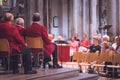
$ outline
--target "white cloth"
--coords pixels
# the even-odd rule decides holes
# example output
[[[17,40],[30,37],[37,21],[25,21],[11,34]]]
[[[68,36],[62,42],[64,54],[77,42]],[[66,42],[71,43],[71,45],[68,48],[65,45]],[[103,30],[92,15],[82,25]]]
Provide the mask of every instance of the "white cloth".
[[[82,46],[81,45],[78,49],[79,52],[87,52],[88,50],[88,49]]]
[[[118,44],[114,43],[113,42],[112,46],[116,51],[117,46],[117,45]]]

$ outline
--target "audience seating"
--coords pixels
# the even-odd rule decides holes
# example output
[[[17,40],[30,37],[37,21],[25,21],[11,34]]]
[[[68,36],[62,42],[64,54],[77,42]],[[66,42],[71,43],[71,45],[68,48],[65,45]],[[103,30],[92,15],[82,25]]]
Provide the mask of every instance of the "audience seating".
[[[86,54],[86,62],[88,62],[89,63],[94,61],[98,61],[99,54],[97,53],[90,53],[90,52]]]
[[[103,72],[103,68],[106,66],[107,69],[108,68],[113,68],[114,71],[114,68],[120,68],[120,66],[113,65],[113,64],[117,63],[119,63],[120,65],[120,54],[114,53],[115,52],[103,53],[98,54],[100,53],[93,53],[87,52],[89,53],[78,52],[74,52],[73,57],[73,61],[77,61],[80,68],[82,67],[80,66],[93,66],[97,68],[98,72],[98,73]],[[112,64],[112,65],[107,65],[107,66],[104,64],[106,62],[111,62]],[[96,63],[92,64],[93,63],[90,63],[94,61],[96,61]]]
[[[38,62],[37,60],[39,66],[40,56],[39,58],[40,54],[41,53],[42,55],[42,64],[43,66],[44,57],[44,53],[43,42],[42,37],[30,37],[26,36],[25,39],[26,42],[29,48],[31,49],[32,53],[34,53],[34,50],[38,52],[40,52],[40,53],[37,54],[39,54],[38,57]]]
[[[79,52],[74,52],[73,55],[73,61],[82,62],[84,62],[85,58],[85,53]]]
[[[8,68],[8,73],[10,70],[10,48],[9,43],[7,39],[0,39],[0,57],[3,57],[4,59],[7,58],[7,64],[6,64]],[[4,62],[5,62],[5,61],[4,60]]]

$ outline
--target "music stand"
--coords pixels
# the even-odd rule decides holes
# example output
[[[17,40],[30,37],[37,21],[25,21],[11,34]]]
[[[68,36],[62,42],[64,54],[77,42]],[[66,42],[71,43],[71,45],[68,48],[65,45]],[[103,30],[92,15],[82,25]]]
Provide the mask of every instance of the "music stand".
[[[61,60],[61,67],[62,65],[62,46],[63,44],[67,44],[69,43],[63,40],[58,40],[54,42],[58,43],[56,44],[60,44],[60,54],[61,58],[60,56]]]

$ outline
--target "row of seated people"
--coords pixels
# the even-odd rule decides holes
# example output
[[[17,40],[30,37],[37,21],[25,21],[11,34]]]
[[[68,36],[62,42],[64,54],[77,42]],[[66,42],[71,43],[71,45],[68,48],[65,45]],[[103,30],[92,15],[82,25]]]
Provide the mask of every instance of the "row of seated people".
[[[0,38],[4,38],[8,40],[10,45],[10,52],[12,64],[12,69],[14,74],[18,73],[19,72],[18,67],[18,55],[13,55],[15,54],[22,53],[23,64],[24,70],[24,74],[34,74],[38,72],[34,70],[32,70],[32,67],[31,54],[31,50],[28,47],[24,40],[24,36],[35,37],[42,37],[44,48],[44,65],[43,65],[45,69],[45,64],[48,63],[48,65],[50,60],[50,55],[54,56],[53,57],[53,65],[49,65],[52,66],[54,68],[61,68],[63,67],[58,64],[56,46],[56,44],[52,43],[50,39],[49,40],[47,30],[44,26],[40,25],[40,15],[39,13],[35,13],[34,12],[33,17],[32,19],[33,23],[25,29],[23,28],[24,24],[24,20],[22,18],[18,18],[16,19],[16,25],[12,25],[15,24],[14,22],[13,24],[14,20],[14,17],[12,13],[5,13],[2,20],[3,20],[0,24]],[[39,52],[38,50],[34,50],[35,54]]]
[[[99,53],[106,53],[112,50],[113,51],[117,52],[115,53],[120,53],[120,46],[118,45],[120,45],[119,41],[120,43],[119,36],[117,36],[115,37],[113,42],[114,42],[111,46],[110,44],[109,40],[110,42],[110,37],[107,35],[103,35],[102,40],[100,39],[98,35],[93,36],[92,40],[92,44],[89,43],[91,42],[87,39],[87,35],[85,34],[84,33],[81,41],[79,41],[75,35],[72,37],[70,41],[64,42],[66,45],[67,42],[67,46],[69,45],[70,47],[70,52],[69,50],[70,54],[69,54],[72,62],[72,56],[74,52],[84,52]],[[58,41],[63,41],[62,37],[60,35],[57,40]],[[53,42],[57,41],[53,38],[52,41]],[[55,35],[51,34],[50,36],[52,37]]]
[[[73,52],[77,52],[75,51],[80,52],[85,52],[100,53],[106,53],[112,50],[112,51],[116,51],[115,52],[120,54],[120,37],[118,36],[115,37],[113,42],[114,42],[111,46],[110,44],[109,40],[110,42],[110,37],[107,35],[103,35],[102,40],[98,37],[100,36],[94,35],[96,36],[93,36],[92,40],[92,44],[89,43],[91,42],[87,39],[87,35],[85,34],[83,34],[83,37],[81,41],[77,41],[76,35],[75,37],[74,35],[69,43],[70,45],[70,55],[72,58]]]
[[[120,40],[119,36],[116,36],[115,39],[115,43],[112,44],[112,47],[109,42],[110,40],[109,36],[108,35],[104,35],[102,39],[103,39],[100,45],[99,42],[100,38],[97,36],[93,36],[92,40],[93,40],[92,46],[91,44],[90,46],[89,40],[85,38],[84,39],[80,41],[80,50],[77,48],[79,48],[79,44],[76,37],[74,35],[71,40],[71,41],[68,42],[70,46],[70,53],[71,51],[70,56],[74,55],[74,53],[79,53],[80,54],[80,52],[86,53],[90,54],[88,53],[93,54],[93,53],[106,54],[111,52],[115,52],[116,54],[120,54]],[[103,64],[108,65],[112,65],[112,62],[107,62],[109,61],[111,60],[109,60]],[[89,72],[94,72],[91,70],[91,66],[87,69],[89,69]],[[112,72],[112,68],[108,68],[108,70]],[[95,61],[91,62],[92,64],[97,62]],[[104,71],[106,71],[106,67],[104,67]],[[86,37],[85,33],[83,36],[84,37]],[[82,61],[86,60],[87,59],[83,59]],[[116,76],[118,74],[116,71]],[[114,73],[110,73],[110,75],[112,74]],[[78,57],[82,58],[80,56]],[[73,61],[72,58],[71,61]],[[117,71],[117,69],[114,70]],[[117,62],[116,65],[118,64]],[[86,65],[88,64],[83,64]],[[112,57],[113,59],[113,56]],[[84,66],[80,65],[83,66],[81,68]]]
[[[78,46],[74,47],[75,48],[77,49],[73,51],[76,52],[80,53],[78,52],[88,53],[93,54],[91,53],[105,54],[109,54],[110,52],[114,52],[116,54],[120,54],[120,37],[118,36],[117,35],[114,39],[114,42],[111,46],[110,44],[109,40],[110,42],[110,37],[107,35],[105,35],[103,36],[101,42],[102,40],[101,45],[99,42],[100,40],[98,36],[93,36],[92,40],[92,44],[90,46],[89,41],[87,38],[82,38],[84,39],[80,41],[80,45],[79,47],[78,42],[76,38],[77,37],[74,37],[74,41],[72,42],[77,43],[75,44]],[[114,68],[115,74],[117,74],[113,76],[113,70],[112,72],[113,68],[109,67],[109,69],[108,67],[106,71],[106,66],[103,68],[104,72],[110,72],[109,75],[111,75],[113,77],[117,77],[118,75],[117,68]],[[118,65],[118,60],[117,63],[108,62],[111,60],[108,60],[107,62],[106,60],[104,64],[107,65],[112,65],[113,64]],[[91,66],[88,67],[87,65],[87,69],[90,70],[91,73]],[[91,64],[96,63],[96,61],[92,61]],[[81,69],[82,67],[84,68],[84,66],[81,66],[83,65],[81,63],[80,67]],[[73,49],[73,47],[74,46],[76,45],[72,45],[71,45]],[[81,71],[83,69],[79,70]],[[84,34],[83,37],[85,36]],[[113,55],[112,58],[113,60]],[[87,64],[83,64],[85,65]],[[72,53],[73,55],[73,52]]]

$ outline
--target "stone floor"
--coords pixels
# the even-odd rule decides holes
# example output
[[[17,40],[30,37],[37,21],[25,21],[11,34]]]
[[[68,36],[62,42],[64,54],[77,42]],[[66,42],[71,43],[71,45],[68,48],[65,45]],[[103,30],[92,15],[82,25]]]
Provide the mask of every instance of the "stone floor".
[[[74,68],[79,69],[78,64],[79,63],[73,62],[64,62],[62,63],[63,67],[72,68]],[[100,76],[98,76],[98,80],[120,80],[120,78],[116,79],[108,78]],[[79,72],[79,76],[76,77],[77,79],[75,80],[81,80],[79,79],[78,78],[82,78],[80,76],[83,75],[83,77],[87,75],[88,75],[87,71],[83,71],[86,72],[82,74],[80,73]],[[72,78],[70,79],[69,80],[74,80],[76,78]],[[93,79],[88,79],[91,80]],[[88,80],[87,78],[86,80]],[[60,61],[60,63],[61,63],[61,62]],[[91,75],[90,74],[90,76],[91,76]],[[68,80],[68,79],[67,79],[67,80]]]
[[[79,68],[77,63],[75,62],[70,63],[72,62],[61,62],[63,63],[60,62],[58,63],[64,67],[61,69],[57,69],[51,70],[53,69],[49,70],[42,70],[38,69],[38,73],[37,74],[29,75],[23,75],[23,70],[21,73],[13,75],[13,74],[4,75],[0,75],[0,80],[55,80],[57,79],[54,79],[56,74],[62,75],[60,76],[56,76],[56,78],[60,77],[59,78],[62,76],[64,78],[58,79],[57,80],[120,80],[120,78],[118,79],[114,79],[98,76],[96,75],[98,74],[88,74],[87,71],[84,71],[84,73],[79,73]],[[48,75],[48,78],[46,79],[44,78],[45,76],[43,75]],[[65,72],[66,73],[67,70],[68,73],[67,74],[61,73],[61,72]],[[70,73],[72,70],[75,70],[75,72]],[[75,74],[75,76],[70,76],[74,74]],[[67,75],[69,76],[67,78],[66,74]],[[77,75],[76,72],[78,73]],[[69,72],[70,74],[68,74]],[[43,77],[44,79],[42,79]]]
[[[0,80],[59,80],[57,79],[61,80],[65,78],[68,78],[69,76],[73,77],[72,76],[74,77],[79,75],[79,73],[78,69],[72,68],[67,68],[53,69],[44,69],[38,68],[40,69],[35,69],[37,70],[37,74],[31,74],[27,75],[23,74],[23,72],[21,69],[20,72],[17,74],[11,74],[13,73],[5,74],[1,74],[0,76]]]

